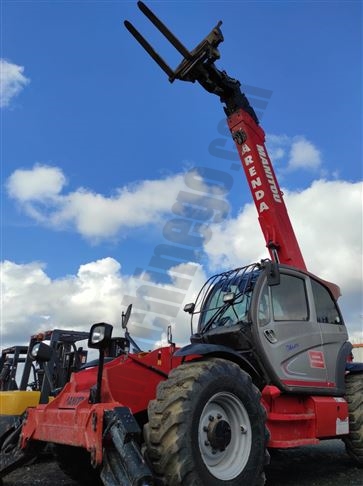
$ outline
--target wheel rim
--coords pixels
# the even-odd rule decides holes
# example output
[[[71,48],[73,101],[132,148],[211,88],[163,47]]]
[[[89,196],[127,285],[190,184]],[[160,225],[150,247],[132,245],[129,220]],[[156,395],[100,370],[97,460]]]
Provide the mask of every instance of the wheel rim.
[[[220,480],[230,480],[237,477],[243,470],[246,465],[250,454],[252,441],[252,432],[251,425],[248,414],[242,402],[234,394],[227,392],[221,392],[214,395],[206,404],[201,415],[198,432],[199,447],[203,461],[210,473],[216,478]]]

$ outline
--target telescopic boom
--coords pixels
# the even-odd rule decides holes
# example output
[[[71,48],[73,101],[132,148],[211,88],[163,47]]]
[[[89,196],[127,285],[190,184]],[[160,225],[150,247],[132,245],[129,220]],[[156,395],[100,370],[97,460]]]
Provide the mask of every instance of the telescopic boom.
[[[160,56],[130,22],[126,21],[124,25],[168,76],[170,83],[177,79],[182,81],[197,82],[210,93],[217,95],[224,106],[224,110],[227,116],[227,122],[237,149],[257,210],[259,222],[272,260],[301,269],[306,271],[306,266],[290,220],[274,170],[265,145],[265,133],[259,125],[258,119],[246,96],[241,90],[241,85],[239,81],[230,77],[226,72],[218,69],[215,65],[215,61],[220,58],[218,46],[224,39],[220,28],[222,24],[221,20],[204,39],[190,52],[143,2],[139,1],[138,6],[145,15],[179,52],[184,58],[174,71]]]

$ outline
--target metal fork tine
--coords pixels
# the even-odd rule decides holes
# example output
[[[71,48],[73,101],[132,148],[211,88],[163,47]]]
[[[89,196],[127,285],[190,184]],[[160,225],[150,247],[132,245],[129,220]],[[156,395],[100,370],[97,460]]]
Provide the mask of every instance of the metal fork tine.
[[[156,27],[169,41],[182,55],[186,59],[191,59],[191,54],[179,40],[175,36],[159,19],[142,1],[138,1],[137,4],[139,8],[144,14]]]
[[[154,60],[169,77],[170,78],[174,76],[174,72],[154,49],[149,43],[138,31],[130,22],[126,20],[124,24],[127,29],[135,38],[142,46]]]

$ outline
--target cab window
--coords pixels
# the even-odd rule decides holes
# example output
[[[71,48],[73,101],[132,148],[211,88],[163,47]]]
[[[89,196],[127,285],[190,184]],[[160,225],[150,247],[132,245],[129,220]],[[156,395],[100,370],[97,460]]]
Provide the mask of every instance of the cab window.
[[[268,287],[266,283],[264,283],[260,296],[258,307],[258,324],[261,326],[265,326],[270,320],[270,315],[269,296]]]
[[[219,287],[214,288],[210,296],[209,296],[200,320],[200,326],[203,328],[205,324],[209,323],[211,319],[215,316],[215,320],[210,326],[212,329],[223,325],[227,327],[232,326],[238,322],[246,320],[250,302],[251,292],[246,292],[245,294],[241,294],[238,286],[231,284],[226,291],[222,291]],[[223,300],[224,295],[226,294],[227,290],[235,294],[237,297],[232,305],[226,305]],[[218,313],[219,309],[224,309],[223,312]]]
[[[271,287],[271,299],[273,318],[276,321],[307,321],[309,318],[309,313],[305,283],[304,279],[289,275],[281,274],[280,284]]]
[[[311,282],[316,311],[317,319],[318,322],[322,323],[341,324],[342,322],[339,311],[336,305],[329,292],[323,285],[316,281],[312,279]]]

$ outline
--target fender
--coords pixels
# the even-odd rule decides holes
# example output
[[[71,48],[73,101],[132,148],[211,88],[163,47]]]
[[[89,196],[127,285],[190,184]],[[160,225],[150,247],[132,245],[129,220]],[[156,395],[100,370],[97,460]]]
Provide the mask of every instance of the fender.
[[[198,343],[192,343],[181,348],[175,352],[173,356],[183,358],[183,363],[185,357],[198,355],[210,357],[219,357],[233,362],[240,366],[240,368],[247,372],[252,378],[254,382],[260,384],[263,380],[263,375],[248,359],[241,354],[226,346],[222,345]]]
[[[347,359],[350,354],[352,350],[352,344],[348,341],[342,345],[340,349],[337,357],[336,374],[336,384],[338,393],[345,394],[345,373],[347,370]]]

